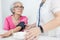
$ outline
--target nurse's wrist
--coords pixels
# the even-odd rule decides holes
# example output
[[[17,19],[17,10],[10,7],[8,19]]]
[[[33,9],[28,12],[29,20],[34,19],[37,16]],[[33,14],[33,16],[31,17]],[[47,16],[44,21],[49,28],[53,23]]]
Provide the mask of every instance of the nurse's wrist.
[[[40,28],[38,27],[36,27],[37,32],[40,36],[42,34]]]

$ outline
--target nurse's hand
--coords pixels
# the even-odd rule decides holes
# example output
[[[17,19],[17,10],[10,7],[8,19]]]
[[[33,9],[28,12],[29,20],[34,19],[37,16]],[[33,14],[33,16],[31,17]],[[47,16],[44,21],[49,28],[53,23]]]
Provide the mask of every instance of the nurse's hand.
[[[37,38],[41,32],[40,33],[40,28],[38,27],[33,27],[35,28],[30,28],[32,29],[27,30],[27,34],[26,35],[25,40],[37,40]]]
[[[26,24],[25,31],[27,29],[28,30],[34,27],[36,27],[36,23],[31,24],[29,25],[30,24]]]

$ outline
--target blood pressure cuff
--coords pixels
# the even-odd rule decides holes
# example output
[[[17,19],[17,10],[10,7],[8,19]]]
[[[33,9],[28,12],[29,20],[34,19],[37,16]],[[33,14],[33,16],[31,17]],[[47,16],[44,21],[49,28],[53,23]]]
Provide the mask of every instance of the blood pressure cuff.
[[[24,22],[20,22],[17,26],[17,27],[20,26],[21,28],[21,30],[19,31],[21,31],[26,28],[24,27],[26,26]]]

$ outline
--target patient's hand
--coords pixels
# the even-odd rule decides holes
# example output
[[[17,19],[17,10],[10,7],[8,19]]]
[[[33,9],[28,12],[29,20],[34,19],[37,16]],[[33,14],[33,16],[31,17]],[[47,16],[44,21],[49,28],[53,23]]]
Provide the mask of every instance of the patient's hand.
[[[8,37],[13,34],[11,32],[7,32],[3,34],[0,34],[0,38],[3,38]]]

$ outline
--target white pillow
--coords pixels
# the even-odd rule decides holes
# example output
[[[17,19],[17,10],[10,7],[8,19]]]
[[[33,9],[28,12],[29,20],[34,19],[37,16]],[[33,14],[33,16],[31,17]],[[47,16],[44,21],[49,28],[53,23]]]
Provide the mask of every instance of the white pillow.
[[[13,38],[17,40],[20,39],[18,40],[23,40],[25,37],[26,32],[18,32],[13,34]]]

